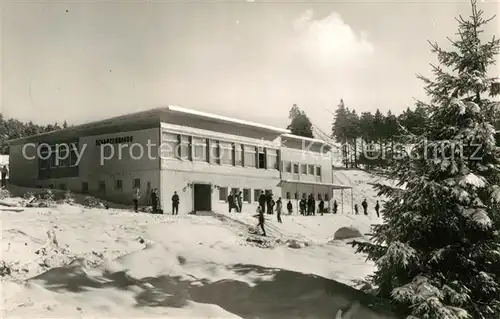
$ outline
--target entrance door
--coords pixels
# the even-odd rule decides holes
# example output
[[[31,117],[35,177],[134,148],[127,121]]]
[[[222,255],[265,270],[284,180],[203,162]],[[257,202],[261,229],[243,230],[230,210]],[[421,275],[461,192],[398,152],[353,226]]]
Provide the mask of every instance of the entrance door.
[[[212,210],[211,205],[211,185],[207,184],[194,184],[193,190],[194,200],[194,210],[195,212],[202,211],[210,211]]]

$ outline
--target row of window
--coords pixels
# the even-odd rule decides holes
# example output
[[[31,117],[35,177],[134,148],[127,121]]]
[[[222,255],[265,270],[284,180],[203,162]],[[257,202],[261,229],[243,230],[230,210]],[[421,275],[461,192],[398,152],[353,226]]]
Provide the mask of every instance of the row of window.
[[[252,189],[246,188],[242,189],[236,188],[231,188],[231,195],[238,194],[241,190],[242,194],[242,198],[243,202],[249,203],[253,202],[257,202],[262,192],[264,192],[266,195],[272,192],[270,191],[272,190],[253,189],[253,199],[252,196]],[[222,201],[227,202],[229,194],[229,187],[219,187],[219,200]],[[328,193],[322,194],[317,193],[315,197],[318,200],[322,200],[328,201],[329,199]],[[285,198],[289,200],[292,199],[291,192],[287,192]],[[303,192],[301,198],[308,198],[309,194]],[[297,191],[294,195],[294,199],[299,200],[299,194]]]
[[[39,166],[40,170],[49,170],[54,168],[71,167],[77,166],[76,165],[78,157],[78,145],[75,143],[70,143],[68,148],[64,147],[59,147],[59,149],[54,145],[50,147],[41,147],[40,150]],[[55,159],[58,153],[59,160]]]
[[[115,180],[114,186],[114,190],[123,190],[123,181],[118,179],[119,180]],[[105,192],[106,190],[106,185],[105,181],[99,181],[98,184],[98,191],[101,192]],[[141,179],[137,178],[133,180],[132,188],[139,188],[140,190],[141,184]],[[88,182],[82,182],[81,186],[82,185],[81,189],[82,193],[87,193],[89,190],[89,186]],[[66,184],[59,184],[59,189],[63,190],[67,190],[67,188]],[[50,184],[48,188],[53,189],[54,188],[54,184]],[[39,189],[42,186],[38,186]]]
[[[300,174],[304,175],[321,176],[321,166],[317,165],[310,164],[306,164],[294,163],[290,161],[283,161],[284,172],[289,173]]]
[[[222,141],[167,132],[162,132],[162,149],[164,157],[176,158],[184,160],[205,162],[233,166],[252,167],[262,169],[279,169],[279,150],[275,149]]]

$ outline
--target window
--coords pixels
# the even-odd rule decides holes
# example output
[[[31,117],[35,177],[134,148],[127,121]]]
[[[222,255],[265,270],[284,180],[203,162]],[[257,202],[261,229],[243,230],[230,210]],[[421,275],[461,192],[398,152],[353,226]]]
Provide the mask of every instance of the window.
[[[53,183],[52,185],[51,183],[49,186],[49,189],[53,189],[54,187]]]
[[[98,188],[99,192],[105,192],[106,187],[105,186],[105,181],[99,181]]]
[[[247,167],[256,167],[256,147],[254,146],[245,145],[244,148],[244,166]]]
[[[233,165],[233,148],[231,143],[225,142],[219,142],[220,150],[219,148],[221,160],[221,164],[228,165]]]
[[[235,163],[236,166],[243,166],[243,145],[239,144],[234,144]]]
[[[50,166],[51,168],[55,168],[57,167],[56,158],[56,154],[57,150],[56,150],[55,146],[51,146],[50,155]]]
[[[219,190],[219,200],[222,201],[227,201],[228,194],[228,190],[227,187],[220,187]]]
[[[65,146],[60,146],[58,150],[58,157],[59,155],[58,162],[58,167],[65,167],[69,166],[70,158],[69,160],[70,155],[69,150],[69,145],[68,147],[66,143]]]
[[[271,195],[272,194],[272,190],[267,189],[266,191],[265,189],[265,195],[268,196],[266,195]]]
[[[288,161],[283,161],[284,171],[288,173],[291,173],[292,171],[292,163]]]
[[[203,138],[196,138],[194,136],[192,142],[194,151],[193,152],[193,160],[195,161],[199,161],[206,162],[207,160],[207,139]]]
[[[122,184],[122,180],[116,180],[115,185],[115,189],[120,190],[122,190],[123,186]]]
[[[329,199],[329,197],[327,193],[325,193],[324,196],[325,201],[328,201]]]
[[[180,139],[180,158],[183,160],[191,160],[191,137],[183,135],[182,135]]]
[[[274,149],[267,149],[267,168],[270,169],[279,169],[278,164],[278,150]]]
[[[266,159],[265,152],[263,148],[258,148],[258,168],[261,169],[266,169]]]
[[[293,164],[293,171],[295,174],[299,174],[299,164]]]
[[[290,192],[286,192],[286,199],[291,199],[291,196]]]
[[[321,176],[321,168],[322,167],[318,166],[316,168],[316,176]]]
[[[81,189],[82,193],[88,193],[89,188],[88,186],[88,182],[82,182],[82,184]]]
[[[301,174],[307,174],[307,164],[301,164]]]
[[[167,132],[163,132],[162,135],[162,141],[161,150],[162,158],[174,158],[178,157],[177,151],[177,147],[179,142],[178,139],[178,135],[173,133]]]
[[[220,164],[220,157],[219,146],[219,142],[217,141],[211,140],[210,143],[210,158],[212,163]]]
[[[262,192],[262,190],[260,189],[254,189],[254,202],[258,202],[258,200]]]
[[[251,189],[243,189],[243,201],[249,203],[251,202]]]
[[[322,199],[322,195],[318,193],[317,195],[317,199],[320,200]]]
[[[231,188],[231,194],[233,195],[237,195],[239,193],[240,189],[238,188]]]
[[[296,192],[295,191],[294,197],[297,201],[299,198],[299,194]]]
[[[62,190],[67,190],[66,184],[60,184],[60,187],[58,187]]]
[[[302,196],[302,198],[307,198],[307,194],[305,193],[303,193]]]
[[[137,178],[135,179],[134,179],[133,183],[133,187],[136,188],[140,188],[141,186],[140,180],[141,179]]]
[[[73,143],[70,146],[70,152],[69,165],[71,166],[75,166],[77,165],[78,155],[78,148],[77,144]]]
[[[308,165],[308,174],[310,175],[314,175],[315,173],[315,167],[312,165]]]

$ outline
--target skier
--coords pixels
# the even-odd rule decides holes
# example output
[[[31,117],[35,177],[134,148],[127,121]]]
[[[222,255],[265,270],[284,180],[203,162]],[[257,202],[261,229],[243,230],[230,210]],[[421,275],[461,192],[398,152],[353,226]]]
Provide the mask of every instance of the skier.
[[[375,210],[378,218],[380,217],[379,212],[380,207],[378,199],[375,206]]]
[[[227,201],[228,203],[229,213],[231,213],[233,208],[235,208],[235,204],[233,195],[231,192],[228,196]]]
[[[6,187],[6,178],[8,173],[8,169],[7,165],[5,165],[2,167],[1,174],[1,187]]]
[[[291,215],[293,210],[293,207],[291,201],[289,200],[287,204],[287,206],[288,214]]]
[[[333,207],[333,213],[336,214],[337,214],[338,206],[338,204],[336,200],[334,200]]]
[[[320,199],[319,206],[318,204],[320,214],[323,216],[324,212],[324,203],[323,199]]]
[[[174,196],[173,194],[171,201],[172,199],[172,215],[178,215],[179,201],[179,197],[176,191],[174,191]]]
[[[368,205],[366,199],[367,198],[365,198],[362,203],[362,206],[364,211],[364,215],[368,215],[367,209]]]
[[[282,223],[281,215],[282,211],[282,201],[280,196],[276,202],[277,221],[280,223]]]
[[[266,199],[266,197],[263,191],[262,191],[260,195],[258,200],[259,204],[259,205],[262,209],[263,213],[265,213]]]
[[[359,214],[358,205],[359,204],[355,204],[354,206],[355,214],[358,215]]]
[[[263,208],[260,206],[258,206],[257,211],[258,214],[253,217],[258,217],[258,223],[257,228],[260,227],[263,233],[263,236],[266,236],[265,228],[264,225],[265,221],[264,212]]]
[[[242,210],[242,193],[241,190],[238,194],[237,199],[238,208],[238,212],[240,212],[241,214]]]
[[[157,203],[158,195],[155,188],[151,192],[151,198],[152,212],[153,214],[157,214]]]
[[[137,186],[136,188],[135,186],[133,194],[134,198],[133,199],[134,206],[134,210],[137,214],[138,210],[138,204],[140,197],[140,190]]]

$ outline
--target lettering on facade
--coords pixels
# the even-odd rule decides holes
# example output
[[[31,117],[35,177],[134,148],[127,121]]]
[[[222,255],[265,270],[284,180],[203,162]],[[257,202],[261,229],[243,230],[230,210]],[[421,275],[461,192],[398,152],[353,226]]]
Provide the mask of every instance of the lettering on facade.
[[[96,146],[99,146],[107,144],[119,144],[132,143],[133,141],[133,136],[123,136],[121,137],[117,137],[104,139],[100,139],[96,140]]]

